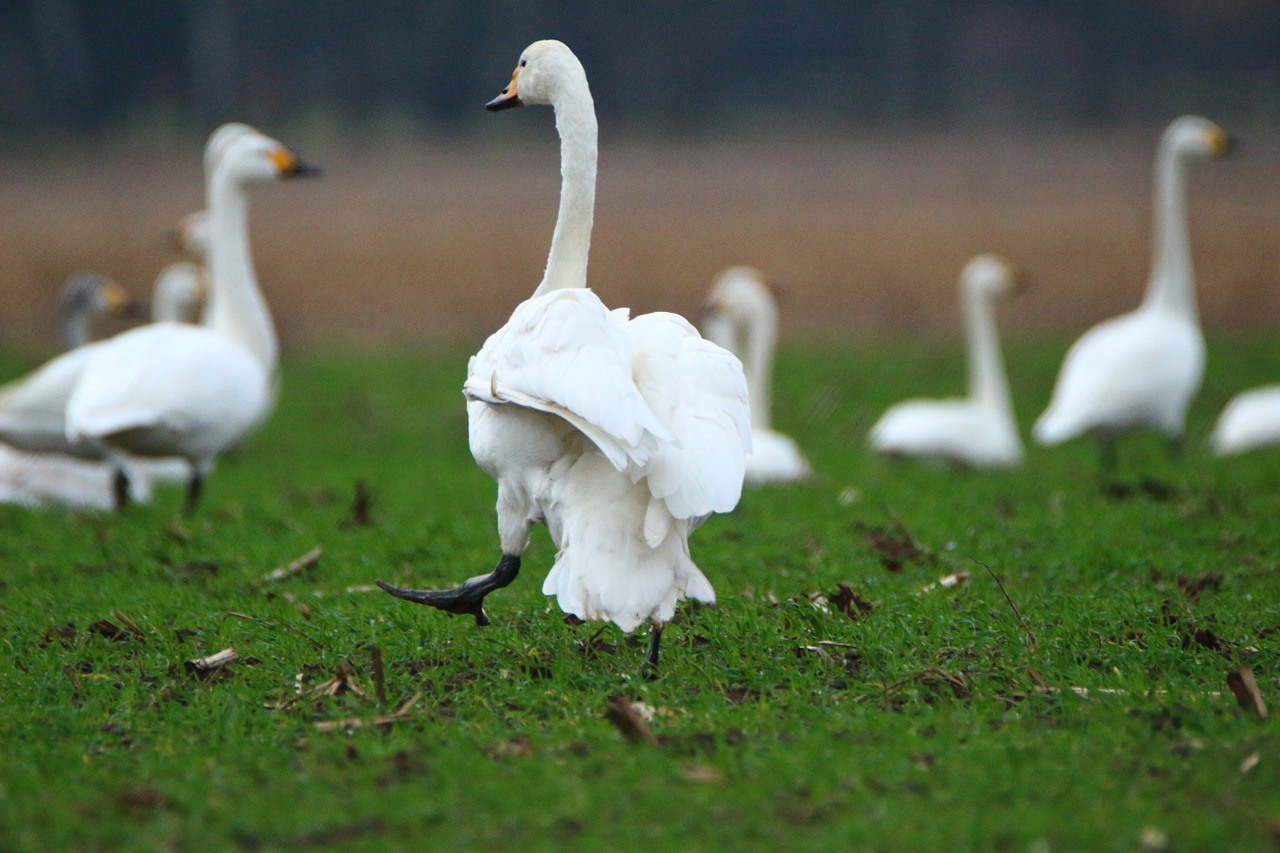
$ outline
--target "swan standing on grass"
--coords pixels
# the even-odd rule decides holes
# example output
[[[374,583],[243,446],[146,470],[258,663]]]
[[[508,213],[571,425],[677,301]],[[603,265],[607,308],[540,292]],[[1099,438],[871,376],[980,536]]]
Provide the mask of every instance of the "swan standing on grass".
[[[1114,471],[1114,439],[1122,433],[1145,428],[1156,429],[1176,445],[1183,437],[1188,405],[1202,383],[1205,349],[1198,318],[1186,212],[1186,172],[1189,162],[1225,155],[1233,145],[1227,134],[1214,123],[1196,116],[1183,116],[1173,121],[1162,136],[1155,167],[1153,263],[1144,301],[1136,311],[1099,323],[1075,342],[1066,355],[1049,406],[1034,425],[1034,437],[1042,444],[1052,445],[1091,432],[1100,441],[1104,471]]]
[[[27,453],[0,445],[0,503],[16,503],[31,507],[53,505],[69,508],[110,509],[114,504],[114,468],[107,463],[74,458],[60,453]],[[101,274],[86,273],[71,276],[60,295],[60,324],[64,341],[70,349],[88,342],[92,317],[115,313],[132,313],[137,303],[127,299],[122,288]],[[171,264],[157,279],[152,296],[152,316],[154,320],[187,321],[203,297],[199,282]],[[180,460],[139,460],[130,469],[130,499],[141,502],[149,502],[155,482],[186,480],[186,464]]]
[[[477,461],[498,483],[497,517],[502,555],[495,570],[447,591],[407,590],[379,582],[392,595],[486,622],[484,596],[514,581],[534,522],[545,522],[559,553],[543,585],[544,594],[555,595],[562,610],[582,619],[609,620],[628,633],[648,618],[653,623],[648,662],[656,667],[661,630],[683,597],[713,603],[713,588],[689,556],[688,535],[709,513],[733,510],[740,496],[751,430],[746,385],[738,359],[701,338],[691,324],[675,314],[655,313],[629,319],[626,309],[609,310],[587,287],[586,272],[595,196],[597,124],[585,73],[576,57],[561,41],[537,41],[524,51],[505,91],[486,106],[491,110],[534,104],[552,104],[561,141],[562,195],[546,269],[541,284],[471,360],[464,389],[468,402],[470,448]]]
[[[109,508],[112,504],[112,471],[101,463],[71,458],[60,454],[27,453],[0,444],[0,503],[14,503],[31,507],[51,504],[71,508]],[[69,277],[59,296],[59,326],[62,340],[67,349],[74,349],[89,342],[91,322],[98,316],[135,314],[137,305],[116,282],[99,273],[79,273]],[[137,499],[146,500],[150,493],[139,493]]]
[[[210,300],[201,327],[160,321],[84,347],[53,360],[0,395],[0,438],[17,437],[16,446],[39,451],[55,450],[90,458],[109,458],[115,468],[115,505],[124,506],[129,497],[128,464],[132,458],[180,457],[188,463],[187,511],[199,504],[203,478],[217,456],[240,439],[265,416],[271,406],[277,350],[271,318],[256,282],[249,250],[247,222],[249,188],[258,183],[314,172],[279,143],[241,124],[215,131],[206,149],[207,189],[210,230]]]
[[[1280,385],[1268,385],[1241,393],[1231,399],[1220,415],[1212,435],[1212,444],[1216,453],[1221,456],[1238,454],[1280,443]]]
[[[762,273],[750,267],[736,266],[723,271],[714,283],[706,304],[702,327],[704,337],[738,356],[742,361],[748,386],[752,426],[752,449],[746,460],[745,481],[752,484],[796,482],[811,475],[810,465],[791,438],[771,429],[771,386],[778,325],[777,303]]]
[[[968,398],[943,400],[907,400],[888,409],[871,429],[868,440],[873,449],[886,454],[921,457],[983,468],[1016,467],[1024,458],[1016,423],[996,326],[994,300],[1023,286],[1021,272],[1004,258],[993,254],[982,254],[969,261],[960,276],[960,290],[965,314],[968,350]]]

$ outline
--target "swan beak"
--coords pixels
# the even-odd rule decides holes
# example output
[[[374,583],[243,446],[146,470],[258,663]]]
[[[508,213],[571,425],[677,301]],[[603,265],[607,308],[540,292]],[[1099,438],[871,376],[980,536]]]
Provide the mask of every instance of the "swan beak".
[[[319,167],[301,160],[288,150],[282,147],[271,152],[270,156],[282,177],[295,177],[316,175],[320,173]]]
[[[128,294],[122,286],[113,281],[107,281],[102,286],[101,294],[107,313],[114,316],[139,316],[140,304],[129,298]]]
[[[1027,272],[1022,268],[1013,264],[1009,264],[1010,288],[1010,296],[1019,296],[1027,292],[1030,288],[1030,278]]]
[[[485,104],[488,111],[497,111],[524,106],[518,95],[518,78],[520,69],[518,66],[513,73],[511,81],[497,97]]]
[[[1235,153],[1239,146],[1238,139],[1228,134],[1219,128],[1215,127],[1210,131],[1210,149],[1214,155],[1220,157],[1229,155]]]

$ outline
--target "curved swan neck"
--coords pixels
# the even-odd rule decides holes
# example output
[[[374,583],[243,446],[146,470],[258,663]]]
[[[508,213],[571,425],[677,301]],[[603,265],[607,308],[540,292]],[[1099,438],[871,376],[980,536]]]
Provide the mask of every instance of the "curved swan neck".
[[[1008,412],[1012,410],[1010,392],[996,327],[993,296],[967,288],[964,295],[968,340],[969,397],[985,406]]]
[[[1197,310],[1186,211],[1186,165],[1174,149],[1167,145],[1162,147],[1158,155],[1155,170],[1153,250],[1152,267],[1144,300],[1144,307],[1159,308],[1193,319],[1197,317]]]
[[[208,203],[210,234],[209,261],[210,289],[203,321],[204,326],[245,346],[269,372],[275,369],[278,351],[274,328],[269,310],[259,290],[250,252],[248,229],[248,198],[244,189],[232,180],[222,179],[215,173],[208,183]]]
[[[593,102],[585,74],[568,76],[553,103],[561,146],[561,191],[559,209],[543,279],[534,296],[561,288],[583,288],[587,286],[586,272],[593,220],[597,161],[597,124]]]

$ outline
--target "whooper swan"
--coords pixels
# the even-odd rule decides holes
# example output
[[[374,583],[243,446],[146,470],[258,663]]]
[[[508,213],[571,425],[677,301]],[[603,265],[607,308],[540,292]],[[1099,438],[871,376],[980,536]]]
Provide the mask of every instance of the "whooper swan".
[[[1243,392],[1232,398],[1220,414],[1212,435],[1212,445],[1217,454],[1223,456],[1243,453],[1280,443],[1280,384],[1265,386]]]
[[[134,329],[59,357],[31,375],[7,395],[0,390],[0,437],[7,437],[5,416],[17,409],[26,418],[22,426],[34,450],[66,450],[91,458],[109,456],[117,470],[117,506],[128,498],[127,466],[129,458],[181,457],[190,467],[186,506],[189,512],[198,504],[204,475],[221,452],[244,436],[270,409],[278,345],[269,312],[258,288],[249,251],[247,224],[248,189],[257,183],[314,172],[279,143],[241,124],[215,131],[206,150],[208,212],[210,227],[210,301],[201,327],[165,321]]]
[[[1034,425],[1034,437],[1042,444],[1053,445],[1086,434],[1093,434],[1100,441],[1104,470],[1114,470],[1114,440],[1118,434],[1145,428],[1155,429],[1176,444],[1183,438],[1187,408],[1202,382],[1205,355],[1204,340],[1199,326],[1186,214],[1186,173],[1189,162],[1223,155],[1231,149],[1231,140],[1216,124],[1197,116],[1182,116],[1171,123],[1161,139],[1155,167],[1153,262],[1144,300],[1137,310],[1105,321],[1090,329],[1071,346],[1063,362],[1050,404]]]
[[[961,399],[903,401],[885,412],[870,431],[868,441],[874,450],[888,454],[946,461],[979,468],[1016,467],[1024,458],[996,328],[994,300],[1021,287],[1021,273],[1003,257],[984,253],[970,260],[960,275],[960,293],[965,316],[968,351],[968,396]]]
[[[489,622],[482,605],[486,595],[514,581],[534,522],[545,522],[559,553],[543,585],[544,594],[556,596],[561,609],[582,619],[610,620],[627,633],[647,619],[653,622],[648,661],[656,667],[660,632],[682,597],[714,602],[712,586],[689,556],[688,534],[711,513],[732,510],[740,497],[750,436],[750,417],[742,365],[731,353],[702,339],[692,325],[675,314],[655,313],[628,319],[627,309],[609,310],[585,285],[595,194],[597,123],[585,72],[575,55],[561,42],[550,40],[532,43],[522,54],[508,86],[487,108],[494,111],[527,103],[552,105],[561,141],[561,201],[545,273],[539,286],[471,360],[463,392],[468,397],[469,441],[475,459],[498,483],[497,517],[502,555],[495,570],[447,591],[406,590],[378,582],[392,595]]]
[[[771,387],[778,326],[777,303],[762,273],[750,267],[736,266],[722,271],[714,283],[707,300],[701,326],[704,337],[737,355],[742,361],[748,386],[752,425],[752,452],[747,456],[745,481],[752,484],[796,482],[811,475],[810,465],[791,438],[771,428]]]

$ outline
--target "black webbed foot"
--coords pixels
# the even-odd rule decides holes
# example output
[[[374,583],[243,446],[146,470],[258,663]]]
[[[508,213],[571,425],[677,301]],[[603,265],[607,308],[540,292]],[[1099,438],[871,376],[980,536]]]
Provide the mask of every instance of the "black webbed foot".
[[[474,616],[477,626],[485,626],[491,623],[483,608],[483,600],[488,594],[508,585],[517,577],[520,565],[520,556],[503,554],[496,568],[490,573],[471,578],[453,589],[445,590],[418,590],[401,588],[377,580],[376,585],[393,596],[412,602],[431,606],[449,613],[459,615],[466,614]]]

